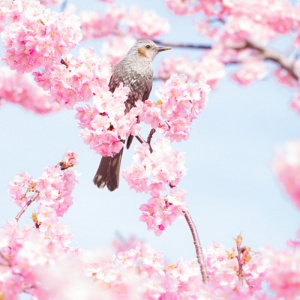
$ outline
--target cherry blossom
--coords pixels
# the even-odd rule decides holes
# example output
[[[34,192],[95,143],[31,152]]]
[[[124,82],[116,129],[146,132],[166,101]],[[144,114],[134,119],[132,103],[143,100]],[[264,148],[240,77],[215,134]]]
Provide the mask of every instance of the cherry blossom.
[[[128,27],[130,33],[137,37],[141,39],[152,39],[156,38],[161,35],[167,33],[170,29],[169,24],[167,20],[163,18],[158,16],[154,11],[146,11],[142,13],[137,6],[133,6],[130,10],[126,20]]]
[[[10,9],[8,9],[8,20],[13,17],[12,21],[5,27],[1,35],[4,47],[6,48],[3,59],[10,68],[22,73],[32,71],[37,68],[43,67],[52,66],[54,62],[60,61],[63,55],[72,49],[81,39],[80,25],[79,18],[75,16],[64,12],[60,13],[48,10],[38,1],[33,0],[29,2],[20,0],[12,1]]]
[[[7,102],[16,104],[20,105],[25,108],[39,114],[44,114],[57,111],[61,108],[50,96],[49,93],[44,91],[39,87],[35,85],[33,79],[27,74],[19,74],[14,71],[12,71],[5,67],[1,67],[0,70],[0,104]]]
[[[81,16],[81,20],[83,33],[83,39],[93,38],[97,39],[98,38],[104,37],[113,33],[117,30],[120,22],[124,16],[125,11],[123,7],[114,5],[109,5],[106,12],[103,16],[98,13],[93,11],[83,11],[80,16]]]
[[[84,101],[89,101],[92,97],[95,94],[108,89],[108,82],[110,74],[110,66],[107,61],[106,61],[95,54],[93,49],[80,48],[80,54],[77,58],[70,54],[63,57],[63,59],[60,63],[54,64],[50,67],[46,68],[44,72],[34,72],[34,77],[36,81],[43,89],[48,90],[56,102],[68,108],[72,108],[77,102]]]
[[[290,142],[286,145],[284,149],[278,153],[273,164],[273,168],[277,175],[279,180],[283,186],[285,190],[299,211],[300,209],[300,150],[300,141],[293,141],[295,142]]]
[[[121,150],[124,142],[129,135],[137,135],[141,125],[137,124],[138,109],[133,108],[130,114],[125,114],[125,103],[129,89],[128,87],[124,87],[121,85],[112,93],[109,91],[103,91],[93,97],[94,107],[88,105],[77,108],[77,112],[76,117],[79,121],[79,126],[81,129],[81,135],[85,142],[97,153],[108,156],[112,156]]]

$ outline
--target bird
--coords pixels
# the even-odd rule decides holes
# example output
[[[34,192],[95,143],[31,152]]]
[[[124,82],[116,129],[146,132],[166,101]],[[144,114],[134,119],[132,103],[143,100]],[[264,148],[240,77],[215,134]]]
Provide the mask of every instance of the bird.
[[[172,49],[169,47],[163,47],[156,44],[151,40],[138,40],[128,52],[127,55],[112,68],[112,74],[109,83],[109,90],[113,93],[118,86],[122,84],[130,89],[125,105],[125,113],[130,113],[131,108],[135,106],[136,101],[141,100],[143,101],[148,100],[152,88],[153,78],[153,74],[152,61],[158,53]],[[103,188],[106,186],[108,190],[113,191],[119,187],[119,182],[121,161],[124,147],[112,157],[108,156],[103,156],[93,180],[94,184],[99,188]],[[129,136],[127,140],[126,146],[127,150],[130,146],[134,136]]]

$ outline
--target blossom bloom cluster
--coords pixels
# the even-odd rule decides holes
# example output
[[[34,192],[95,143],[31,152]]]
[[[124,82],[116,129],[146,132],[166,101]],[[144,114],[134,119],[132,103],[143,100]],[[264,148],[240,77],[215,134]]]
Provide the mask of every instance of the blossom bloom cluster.
[[[95,38],[95,39],[104,37],[109,35],[113,33],[117,30],[120,22],[123,19],[125,11],[124,12],[124,7],[114,5],[110,5],[107,9],[106,13],[103,15],[93,11],[84,11],[80,14],[82,26],[83,36],[84,39]]]
[[[136,149],[132,164],[123,172],[123,176],[131,188],[138,192],[142,192],[149,193],[151,197],[146,204],[139,206],[142,213],[140,220],[146,223],[149,230],[153,230],[156,235],[160,235],[177,217],[182,215],[182,212],[185,208],[185,191],[178,189],[176,186],[185,174],[184,159],[184,155],[176,150],[172,149],[170,141],[166,139],[157,139],[154,143],[153,148],[151,153],[148,143],[140,144]]]
[[[134,44],[136,40],[130,35],[123,35],[121,36],[114,36],[110,38],[103,42],[101,51],[106,60],[108,60],[111,65],[113,66],[120,61],[125,57],[128,51]]]
[[[103,59],[101,59],[96,55],[92,49],[80,48],[80,54],[77,58],[70,54],[64,56],[62,61],[53,65],[42,72],[34,72],[35,81],[45,90],[49,91],[51,95],[55,100],[56,102],[65,107],[72,108],[78,102],[90,100],[94,94],[99,93],[103,90],[108,90],[108,80],[111,70],[109,63]]]
[[[77,154],[73,152],[65,153],[64,157],[60,163],[54,166],[50,166],[45,169],[42,175],[39,179],[34,179],[29,175],[25,173],[22,173],[16,176],[13,181],[9,185],[9,191],[12,197],[12,200],[21,207],[25,206],[29,202],[37,200],[39,204],[36,218],[40,224],[50,226],[58,221],[55,219],[64,215],[73,202],[72,192],[77,181],[77,176],[75,172],[69,169],[77,163]]]
[[[136,106],[142,110],[139,116],[140,120],[148,124],[158,132],[163,134],[171,140],[179,142],[188,138],[188,134],[190,130],[192,121],[198,117],[200,113],[205,107],[210,89],[203,77],[200,77],[197,82],[189,83],[186,75],[180,74],[173,74],[165,83],[161,85],[156,93],[159,99],[156,103],[151,103],[151,101],[147,101],[143,105],[140,101]]]
[[[194,14],[198,12],[201,8],[202,7],[200,1],[186,0],[167,0],[166,3],[167,7],[173,12],[178,15],[183,15]]]
[[[278,153],[273,164],[273,168],[277,175],[279,180],[283,186],[285,190],[292,200],[299,211],[300,209],[300,176],[299,178],[300,170],[300,141],[295,141],[293,142],[289,142],[286,146],[282,151]]]
[[[109,91],[104,91],[94,96],[93,100],[94,106],[87,105],[82,107],[78,107],[76,117],[79,121],[79,126],[81,129],[81,135],[84,141],[97,153],[107,156],[112,156],[119,152],[122,148],[126,139],[131,134],[136,136],[140,128],[136,118],[139,114],[136,108],[132,109],[130,114],[125,114],[126,105],[125,104],[130,89],[121,85],[112,93]]]
[[[185,74],[190,80],[197,81],[202,79],[204,74],[208,85],[213,89],[215,88],[220,79],[222,79],[225,75],[225,67],[224,63],[219,60],[217,56],[209,54],[203,56],[199,61],[192,61],[185,57],[173,57],[171,56],[163,60],[163,61],[158,71],[158,76],[164,80],[169,78],[173,73]]]
[[[97,38],[107,36],[115,33],[123,35],[130,34],[139,39],[154,39],[168,32],[170,29],[169,23],[166,19],[159,16],[153,11],[146,11],[142,12],[137,6],[133,6],[126,12],[125,8],[113,4],[109,4],[106,13],[102,15],[96,12],[86,11],[81,14],[83,34],[84,38]]]
[[[128,29],[129,33],[139,38],[146,39],[153,39],[166,33],[170,30],[169,24],[167,20],[163,18],[158,16],[154,11],[150,11],[142,12],[140,10],[137,6],[132,6],[127,16],[127,20]]]
[[[32,79],[28,74],[19,74],[3,66],[0,70],[0,104],[7,102],[16,104],[20,105],[26,109],[30,110],[38,114],[44,114],[57,111],[61,108],[55,101],[53,101],[48,92],[46,92],[41,88],[35,85]]]
[[[7,23],[1,35],[5,51],[3,59],[10,68],[22,73],[29,72],[42,67],[50,67],[56,62],[60,61],[63,55],[72,49],[81,40],[81,35],[79,18],[75,16],[64,12],[58,13],[47,9],[37,1],[18,0],[9,2],[11,4],[4,8],[7,15],[6,19]]]
[[[295,46],[299,48],[300,34],[299,28],[300,20],[299,16],[300,6],[298,3],[294,6],[291,2],[286,0],[260,1],[245,1],[242,6],[238,0],[228,1],[223,1],[219,0],[213,1],[209,0],[201,1],[184,1],[170,0],[165,3],[169,9],[177,15],[202,13],[197,15],[196,28],[201,34],[206,36],[214,41],[211,50],[203,54],[203,59],[214,52],[219,52],[211,58],[221,64],[238,62],[240,68],[232,74],[232,79],[241,84],[246,85],[265,77],[267,73],[266,65],[261,60],[262,57],[259,52],[246,49],[232,50],[237,46],[243,45],[245,41],[250,40],[264,45],[281,35],[296,32]],[[283,84],[295,87],[298,84],[294,77],[285,70],[280,68],[275,70],[274,76]],[[183,71],[188,74],[191,65],[188,61]],[[295,66],[295,70],[299,71],[299,66]],[[228,60],[228,55],[232,58]]]

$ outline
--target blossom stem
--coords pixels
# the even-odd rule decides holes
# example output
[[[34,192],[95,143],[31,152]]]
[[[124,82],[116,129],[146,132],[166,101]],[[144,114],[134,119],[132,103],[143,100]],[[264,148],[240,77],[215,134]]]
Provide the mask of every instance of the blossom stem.
[[[33,195],[31,199],[30,198],[22,208],[15,218],[16,221],[18,222],[21,217],[27,209],[31,204],[31,203],[35,201],[39,195],[39,191],[36,191],[34,195]]]
[[[183,210],[183,213],[186,220],[188,224],[192,234],[196,252],[197,258],[198,263],[200,267],[200,270],[202,277],[203,284],[208,282],[208,278],[206,266],[205,264],[203,251],[197,231],[196,227],[192,219],[190,214],[187,210]]]

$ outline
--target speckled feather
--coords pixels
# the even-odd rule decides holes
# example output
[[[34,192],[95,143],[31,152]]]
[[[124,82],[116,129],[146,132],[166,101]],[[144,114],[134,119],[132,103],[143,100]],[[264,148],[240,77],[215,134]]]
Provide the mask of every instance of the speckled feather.
[[[161,51],[168,50],[169,48],[158,47],[152,40],[145,40],[143,41],[137,41],[135,45],[131,48],[125,58],[118,63],[113,67],[112,74],[109,84],[110,91],[114,92],[117,87],[122,83],[130,89],[126,103],[126,109],[125,113],[129,113],[130,109],[135,106],[135,102],[138,100],[144,101],[148,99],[152,88],[153,76],[152,61],[157,54]],[[102,157],[99,167],[93,181],[99,188],[103,188],[106,186],[111,191],[115,190],[119,185],[119,178],[120,168],[123,151],[123,149],[113,157]],[[128,149],[134,137],[129,136],[127,143],[127,147]]]

